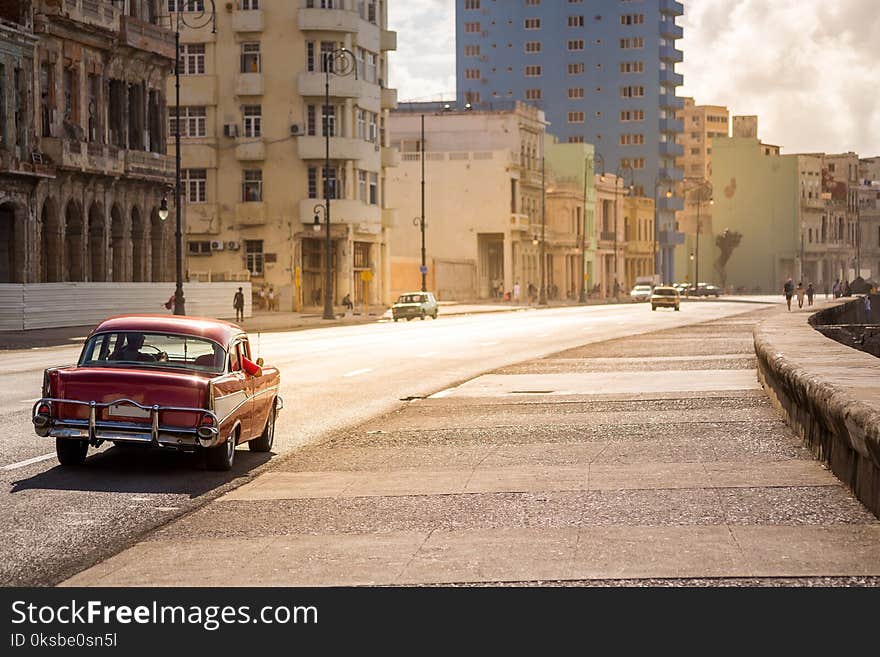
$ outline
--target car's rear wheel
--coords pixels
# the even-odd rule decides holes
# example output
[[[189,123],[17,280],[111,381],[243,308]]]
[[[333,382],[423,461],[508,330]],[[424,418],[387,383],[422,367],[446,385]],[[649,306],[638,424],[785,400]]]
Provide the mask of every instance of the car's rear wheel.
[[[438,315],[438,314],[436,311],[432,316],[433,319],[436,320]]]
[[[270,452],[274,443],[274,429],[276,414],[275,403],[273,399],[273,405],[268,416],[266,425],[263,432],[259,437],[248,442],[248,445],[251,451],[262,452]]]
[[[678,305],[676,305],[674,309],[676,311],[680,311],[680,306]]]
[[[234,460],[236,440],[236,434],[233,434],[222,444],[205,450],[206,465],[210,470],[225,471],[229,471],[232,467]]]
[[[426,315],[423,311],[420,315],[420,320],[425,320],[426,316]]]
[[[80,440],[60,438],[56,438],[56,455],[61,465],[68,466],[75,466],[82,465],[85,461],[88,450],[88,442],[84,440]]]
[[[657,307],[654,305],[652,305],[651,309],[653,310],[651,311],[656,311]]]

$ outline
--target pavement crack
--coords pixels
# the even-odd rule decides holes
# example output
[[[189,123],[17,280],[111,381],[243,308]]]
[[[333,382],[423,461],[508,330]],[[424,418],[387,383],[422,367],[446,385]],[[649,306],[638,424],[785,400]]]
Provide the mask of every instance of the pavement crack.
[[[398,586],[402,576],[419,555],[421,551],[436,531],[436,528],[431,528],[426,537],[414,552],[410,558],[397,574],[394,579],[394,583]]]

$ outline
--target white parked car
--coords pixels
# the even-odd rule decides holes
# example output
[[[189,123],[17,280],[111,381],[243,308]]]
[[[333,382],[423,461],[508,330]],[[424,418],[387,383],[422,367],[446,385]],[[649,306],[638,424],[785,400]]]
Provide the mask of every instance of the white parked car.
[[[652,286],[647,284],[639,284],[634,287],[630,293],[631,299],[636,302],[646,302],[650,300],[652,293]]]

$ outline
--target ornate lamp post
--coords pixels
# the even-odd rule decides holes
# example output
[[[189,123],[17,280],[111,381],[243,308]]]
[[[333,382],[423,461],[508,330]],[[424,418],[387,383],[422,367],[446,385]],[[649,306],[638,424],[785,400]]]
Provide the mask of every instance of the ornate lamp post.
[[[545,158],[542,153],[541,164],[542,197],[541,200],[541,236],[539,258],[540,256],[540,268],[541,284],[539,292],[539,305],[547,305],[546,274],[546,243],[545,239],[546,231],[546,196],[545,173]]]
[[[335,195],[336,189],[331,190],[329,178],[330,164],[330,107],[329,94],[330,75],[345,76],[353,74],[357,80],[357,71],[355,55],[347,48],[339,48],[323,53],[322,64],[325,75],[325,98],[322,124],[325,140],[325,163],[323,175],[324,205],[324,215],[326,231],[325,242],[324,301],[323,319],[331,320],[335,318],[333,307],[332,248],[332,243],[330,230],[331,216],[331,196]],[[334,176],[334,188],[338,181]]]
[[[581,233],[581,278],[579,292],[579,303],[586,303],[587,297],[586,282],[584,278],[586,269],[586,241],[587,219],[587,184],[588,176],[594,175],[595,165],[595,160],[599,160],[602,164],[602,170],[604,173],[604,160],[600,154],[594,153],[592,157],[585,158],[584,163],[583,207]]]
[[[621,189],[626,182],[626,173],[629,172],[629,178],[630,184],[627,188],[628,193],[632,191],[634,187],[634,170],[630,167],[626,165],[620,165],[616,171],[614,206],[614,254],[613,258],[615,285],[615,298],[619,295],[620,286],[618,274],[618,217],[619,215],[617,203],[617,192],[619,186]],[[622,182],[624,184],[617,184]]]
[[[175,36],[175,191],[176,230],[175,234],[176,252],[176,286],[174,300],[174,315],[185,315],[185,299],[183,291],[183,271],[181,181],[180,84],[180,31],[183,26],[198,30],[211,25],[212,33],[216,33],[216,10],[214,0],[177,0],[170,12],[168,17]],[[167,197],[163,197],[159,212],[159,220],[166,221],[168,214]]]
[[[704,180],[697,182],[693,185],[684,189],[682,193],[686,194],[691,191],[698,191],[697,206],[696,246],[695,249],[695,273],[694,288],[698,293],[699,279],[699,245],[701,229],[701,208],[705,197],[708,193],[708,200],[711,206],[715,203],[711,197],[712,193],[712,184]]]

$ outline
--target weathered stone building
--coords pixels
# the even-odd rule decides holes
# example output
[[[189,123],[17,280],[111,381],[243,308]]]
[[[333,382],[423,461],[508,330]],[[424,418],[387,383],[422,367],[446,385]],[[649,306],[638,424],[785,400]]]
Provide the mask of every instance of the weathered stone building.
[[[173,33],[160,26],[160,2],[151,0],[0,0],[0,198],[0,282],[29,283],[67,281],[162,281],[174,279],[173,222],[160,222],[157,209],[173,183],[173,160],[166,154],[167,124],[165,81],[175,62]]]

